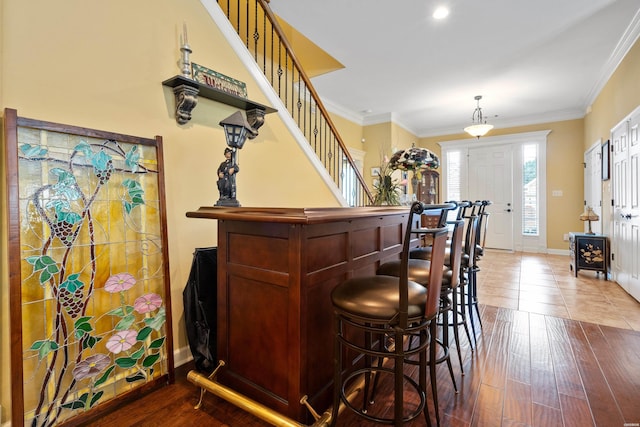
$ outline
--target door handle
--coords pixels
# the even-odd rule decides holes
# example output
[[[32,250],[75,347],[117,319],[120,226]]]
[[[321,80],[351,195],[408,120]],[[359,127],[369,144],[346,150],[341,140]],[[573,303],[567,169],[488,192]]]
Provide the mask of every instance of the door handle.
[[[506,209],[503,211],[507,212],[511,212],[513,210],[509,209]]]

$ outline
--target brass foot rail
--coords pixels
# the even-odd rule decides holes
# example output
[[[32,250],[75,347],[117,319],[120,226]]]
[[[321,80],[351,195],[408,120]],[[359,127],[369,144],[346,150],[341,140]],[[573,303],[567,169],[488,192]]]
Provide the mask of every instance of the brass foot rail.
[[[188,373],[187,378],[189,381],[200,388],[200,398],[194,409],[198,409],[201,407],[203,398],[206,391],[207,391],[243,410],[265,421],[274,426],[283,427],[303,427],[307,426],[289,418],[272,409],[245,396],[215,381],[214,378],[220,368],[226,364],[220,359],[219,364],[216,368],[208,377],[198,372],[193,370]],[[332,417],[332,408],[327,409],[321,416],[309,405],[306,394],[299,402],[307,407],[316,421],[310,427],[329,427]],[[364,380],[363,378],[353,383],[347,393],[347,400],[352,401],[362,389]],[[341,404],[338,409],[338,414],[344,410],[345,405]]]

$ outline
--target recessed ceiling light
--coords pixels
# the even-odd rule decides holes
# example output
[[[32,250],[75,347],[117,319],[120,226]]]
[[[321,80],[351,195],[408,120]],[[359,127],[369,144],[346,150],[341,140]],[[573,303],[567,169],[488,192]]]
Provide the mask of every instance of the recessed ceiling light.
[[[438,20],[443,19],[447,17],[449,13],[449,9],[448,8],[444,6],[439,6],[441,7],[436,8],[432,16],[433,18]]]

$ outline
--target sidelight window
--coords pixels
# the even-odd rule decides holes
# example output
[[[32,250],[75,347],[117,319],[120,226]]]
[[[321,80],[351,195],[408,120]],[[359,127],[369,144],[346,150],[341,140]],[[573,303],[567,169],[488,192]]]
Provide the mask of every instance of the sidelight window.
[[[446,157],[446,169],[447,173],[446,186],[446,196],[447,200],[462,200],[462,158],[462,151],[458,150],[452,150],[447,153]]]
[[[534,236],[539,234],[539,187],[538,148],[538,144],[524,144],[522,147],[522,186],[523,184],[522,193],[523,198],[522,203],[523,208],[522,213],[522,234]]]

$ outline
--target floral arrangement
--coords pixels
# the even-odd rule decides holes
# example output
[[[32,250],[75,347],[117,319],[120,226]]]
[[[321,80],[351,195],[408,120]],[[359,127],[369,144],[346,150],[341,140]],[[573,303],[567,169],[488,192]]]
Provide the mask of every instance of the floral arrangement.
[[[413,171],[414,175],[417,179],[420,179],[421,171],[426,170],[436,169],[440,166],[440,161],[437,155],[428,149],[412,146],[412,147],[404,150],[400,150],[393,154],[389,162],[390,167],[393,169],[408,170]]]

